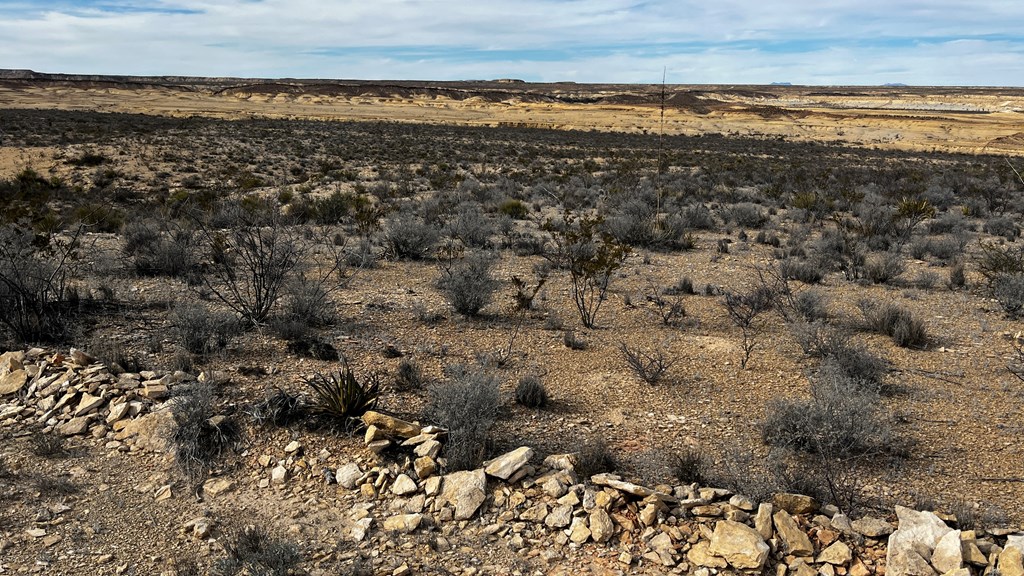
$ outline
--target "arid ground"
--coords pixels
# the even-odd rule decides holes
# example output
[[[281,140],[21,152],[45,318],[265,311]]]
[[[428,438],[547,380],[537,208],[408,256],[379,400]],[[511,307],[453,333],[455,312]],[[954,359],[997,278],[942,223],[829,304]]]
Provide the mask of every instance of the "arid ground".
[[[526,552],[469,531],[445,530],[449,545],[383,531],[361,543],[344,542],[338,507],[350,508],[359,496],[326,483],[322,471],[349,462],[399,464],[406,455],[365,451],[361,430],[301,421],[260,425],[251,416],[276,388],[293,398],[310,398],[304,379],[337,369],[340,353],[361,379],[377,373],[383,386],[378,409],[412,420],[445,425],[430,408],[433,389],[471,373],[500,383],[496,420],[479,438],[480,457],[530,445],[540,456],[584,449],[608,454],[613,470],[647,484],[680,484],[678,456],[697,454],[704,481],[760,497],[777,490],[807,491],[842,508],[885,516],[897,503],[1018,527],[1024,519],[1024,392],[1019,335],[1024,304],[1024,261],[1020,226],[1024,202],[1024,91],[1014,89],[735,87],[650,86],[533,85],[512,82],[396,83],[66,77],[0,73],[0,183],[6,251],[0,277],[13,286],[34,272],[28,261],[59,267],[73,291],[20,313],[13,287],[4,293],[3,350],[42,349],[46,358],[78,347],[119,372],[218,373],[212,411],[238,422],[240,441],[211,460],[201,475],[232,480],[232,493],[198,500],[170,437],[123,443],[114,428],[69,436],[51,451],[41,439],[61,434],[30,407],[1,422],[0,573],[173,573],[174,562],[188,557],[207,567],[224,555],[217,535],[248,524],[264,525],[297,545],[305,571],[327,574],[362,563],[383,574],[412,562],[421,573],[452,573],[474,565],[486,573],[623,569],[600,545],[567,552],[564,563],[539,563],[540,542]],[[296,250],[264,315],[254,313],[248,296],[230,290],[253,276],[240,262],[249,240],[267,237]],[[514,401],[523,378],[541,382],[550,401],[537,409]],[[181,526],[198,516],[217,520],[213,538],[196,538]],[[630,368],[627,351],[666,364],[664,375]],[[608,293],[582,304],[596,315],[585,319],[573,296],[605,282]],[[265,484],[277,461],[290,463],[287,484]],[[821,430],[850,435],[848,446],[823,448]],[[796,417],[820,409],[828,417],[808,423]],[[302,443],[305,456],[284,452],[291,441]],[[25,535],[34,526],[64,538]],[[5,406],[20,406],[17,394],[0,398]]]

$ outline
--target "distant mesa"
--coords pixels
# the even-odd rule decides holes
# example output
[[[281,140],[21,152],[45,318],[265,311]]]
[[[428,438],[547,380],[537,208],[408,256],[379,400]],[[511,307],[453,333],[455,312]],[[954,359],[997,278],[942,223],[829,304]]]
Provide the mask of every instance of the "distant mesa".
[[[526,84],[525,80],[520,79],[508,78],[500,78],[493,80],[493,82],[503,84]]]
[[[776,86],[791,86],[794,85],[790,82],[772,82],[771,85]]]
[[[900,83],[899,82],[895,83],[887,83],[883,84],[883,87],[907,87],[908,85],[904,83]]]

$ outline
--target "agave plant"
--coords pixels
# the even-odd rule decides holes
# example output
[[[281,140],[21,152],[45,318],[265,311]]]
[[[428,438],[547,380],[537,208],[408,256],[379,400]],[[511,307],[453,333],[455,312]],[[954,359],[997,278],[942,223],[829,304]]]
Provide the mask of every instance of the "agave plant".
[[[325,375],[318,372],[303,381],[313,390],[313,399],[312,410],[321,414],[341,419],[355,418],[376,407],[380,394],[380,381],[374,374],[366,382],[361,383],[357,380],[353,371],[346,361],[342,358],[342,369]]]

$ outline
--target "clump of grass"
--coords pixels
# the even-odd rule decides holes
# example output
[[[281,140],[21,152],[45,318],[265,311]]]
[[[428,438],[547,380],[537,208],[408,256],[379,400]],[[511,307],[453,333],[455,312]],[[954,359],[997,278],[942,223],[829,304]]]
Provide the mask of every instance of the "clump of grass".
[[[184,394],[177,396],[171,407],[172,414],[176,427],[172,440],[175,451],[175,461],[180,471],[193,486],[198,486],[205,477],[213,462],[238,441],[240,430],[232,419],[215,415],[213,387],[207,384],[198,384],[189,388]]]
[[[702,453],[697,449],[692,447],[688,447],[680,451],[671,453],[668,458],[670,469],[674,478],[680,482],[686,484],[696,483],[703,484],[708,480],[708,469],[709,463]]]
[[[912,312],[893,303],[879,303],[865,299],[860,301],[858,305],[864,317],[867,329],[872,331],[890,336],[896,345],[907,348],[921,348],[927,344],[929,339],[924,322],[915,316]]]
[[[286,427],[307,417],[308,413],[300,398],[279,388],[276,388],[262,401],[254,405],[249,413],[257,424],[263,425],[270,423],[276,426]]]
[[[532,408],[542,408],[546,406],[549,400],[548,393],[540,377],[535,375],[529,375],[521,377],[515,391],[515,400],[517,404]]]
[[[64,438],[55,434],[47,434],[40,431],[35,431],[30,438],[30,449],[33,455],[45,458],[52,459],[60,458],[69,454],[65,444]]]
[[[413,359],[402,359],[399,364],[396,371],[394,380],[396,390],[414,390],[422,388],[425,383],[425,378],[422,370],[417,362]]]
[[[588,480],[594,475],[614,471],[617,466],[616,460],[606,441],[602,438],[595,436],[584,442],[579,451],[575,471],[582,482]]]
[[[234,576],[244,574],[257,574],[271,576],[288,576],[302,558],[296,545],[290,542],[274,539],[264,528],[249,526],[231,535],[223,544],[228,557],[217,561],[212,569],[215,576]]]
[[[568,349],[579,351],[584,350],[588,347],[586,341],[576,335],[575,331],[567,330],[563,332],[563,343]]]

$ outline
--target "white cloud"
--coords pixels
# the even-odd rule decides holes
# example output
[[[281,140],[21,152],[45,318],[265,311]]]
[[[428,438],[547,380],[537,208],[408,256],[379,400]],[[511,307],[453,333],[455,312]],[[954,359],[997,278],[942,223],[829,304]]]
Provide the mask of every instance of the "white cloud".
[[[534,0],[483,2],[452,2],[437,0],[376,0],[372,2],[313,0],[136,0],[66,0],[62,2],[0,2],[0,67],[83,73],[438,79],[516,77],[538,80],[656,82],[667,65],[671,82],[759,83],[777,81],[812,83],[1019,84],[1024,76],[1024,2],[997,0],[970,3],[950,0],[822,0],[815,2],[720,0],[713,2],[689,0]]]

